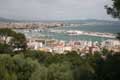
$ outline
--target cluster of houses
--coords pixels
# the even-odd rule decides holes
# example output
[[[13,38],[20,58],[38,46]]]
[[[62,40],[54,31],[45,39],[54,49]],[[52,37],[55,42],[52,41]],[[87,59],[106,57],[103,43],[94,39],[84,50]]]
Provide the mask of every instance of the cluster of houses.
[[[27,44],[29,49],[36,50],[44,51],[46,52],[50,52],[62,54],[68,51],[76,51],[80,53],[90,53],[94,54],[95,52],[99,52],[104,48],[110,51],[119,52],[120,52],[120,41],[116,40],[107,40],[100,42],[94,41],[96,42],[88,41],[81,40],[79,41],[71,41],[67,42],[63,41],[53,40],[40,39],[34,38],[35,39],[31,38],[33,39],[28,39],[28,40]]]
[[[20,22],[16,23],[18,22],[14,23],[8,23],[0,22],[0,29],[4,28],[15,29],[32,29],[45,28],[59,27],[66,25],[62,23],[56,23],[58,22],[52,23],[18,23]]]
[[[96,41],[95,42],[82,40],[76,41],[71,41],[67,42],[60,40],[62,41],[54,40],[45,39],[35,38],[29,38],[27,41],[27,45],[28,49],[34,50],[38,50],[46,52],[49,52],[62,54],[69,51],[76,51],[80,53],[90,53],[94,54],[95,52],[99,52],[103,49],[105,48],[106,49],[110,51],[116,52],[120,52],[120,41],[116,40],[111,40],[111,39],[100,42]],[[8,38],[4,37],[0,37],[0,43],[4,43],[5,40],[7,44],[8,42],[9,44],[9,42],[11,39],[11,37],[6,37]]]

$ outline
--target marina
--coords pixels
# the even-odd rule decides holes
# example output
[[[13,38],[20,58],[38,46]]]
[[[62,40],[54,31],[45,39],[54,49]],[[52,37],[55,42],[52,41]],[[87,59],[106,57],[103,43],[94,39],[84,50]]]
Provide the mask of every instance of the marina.
[[[50,28],[45,28],[44,30],[44,28],[28,29],[15,29],[16,31],[24,33],[27,37],[42,37],[42,38],[44,37],[50,39],[62,40],[66,41],[75,40],[81,40],[96,41],[100,42],[108,39],[115,39],[116,33],[120,31],[120,27],[119,26],[120,24],[110,23],[111,24],[106,23],[108,24],[104,23],[94,24],[91,25],[89,22],[90,25],[89,26],[87,22],[86,24],[88,25],[85,25],[85,23],[80,25],[75,26],[73,26],[77,24],[72,25],[74,24],[63,26],[56,27],[52,28],[54,27]],[[65,24],[66,23],[62,24],[65,25]]]

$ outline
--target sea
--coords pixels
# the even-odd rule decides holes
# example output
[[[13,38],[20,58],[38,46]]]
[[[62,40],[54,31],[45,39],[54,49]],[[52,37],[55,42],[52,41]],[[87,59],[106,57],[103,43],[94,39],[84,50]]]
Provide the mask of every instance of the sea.
[[[31,37],[40,37],[40,38],[44,36],[45,37],[49,39],[63,40],[66,41],[76,41],[83,40],[92,41],[96,41],[100,42],[108,39],[112,39],[110,38],[98,37],[94,36],[80,35],[73,35],[75,36],[68,35],[64,33],[54,32],[50,32],[50,30],[64,30],[68,31],[69,30],[74,30],[72,31],[77,30],[77,31],[81,30],[79,31],[94,32],[108,33],[112,33],[115,34],[120,33],[120,23],[119,21],[115,22],[117,21],[89,21],[77,22],[73,21],[75,22],[70,21],[72,22],[65,22],[68,24],[72,24],[70,23],[77,24],[81,24],[78,26],[73,26],[75,25],[71,26],[66,26],[60,27],[50,28],[43,31],[37,32],[39,31],[33,31],[35,30],[28,32],[27,32],[19,30],[19,32],[21,32],[25,34],[26,36]]]

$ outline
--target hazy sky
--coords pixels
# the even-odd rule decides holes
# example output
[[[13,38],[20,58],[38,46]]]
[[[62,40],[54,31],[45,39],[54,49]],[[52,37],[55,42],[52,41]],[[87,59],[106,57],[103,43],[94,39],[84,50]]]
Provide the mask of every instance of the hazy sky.
[[[106,14],[106,9],[105,11],[104,7],[106,4],[110,4],[111,3],[110,1],[112,0],[0,0],[0,17],[3,17],[15,19],[22,19],[29,20],[27,19],[36,20],[53,20],[68,19],[66,20],[73,19],[89,19],[87,18],[94,19],[106,19],[111,20],[112,18]]]

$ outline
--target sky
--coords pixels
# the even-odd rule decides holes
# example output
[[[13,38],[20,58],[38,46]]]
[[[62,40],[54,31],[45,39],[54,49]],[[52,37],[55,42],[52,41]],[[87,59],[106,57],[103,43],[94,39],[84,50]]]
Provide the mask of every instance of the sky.
[[[64,20],[81,19],[97,19],[110,20],[114,20],[110,17],[112,16],[107,15],[106,11],[104,7],[106,5],[107,5],[111,4],[111,0],[0,0],[0,17],[11,18],[9,19],[26,20]]]

